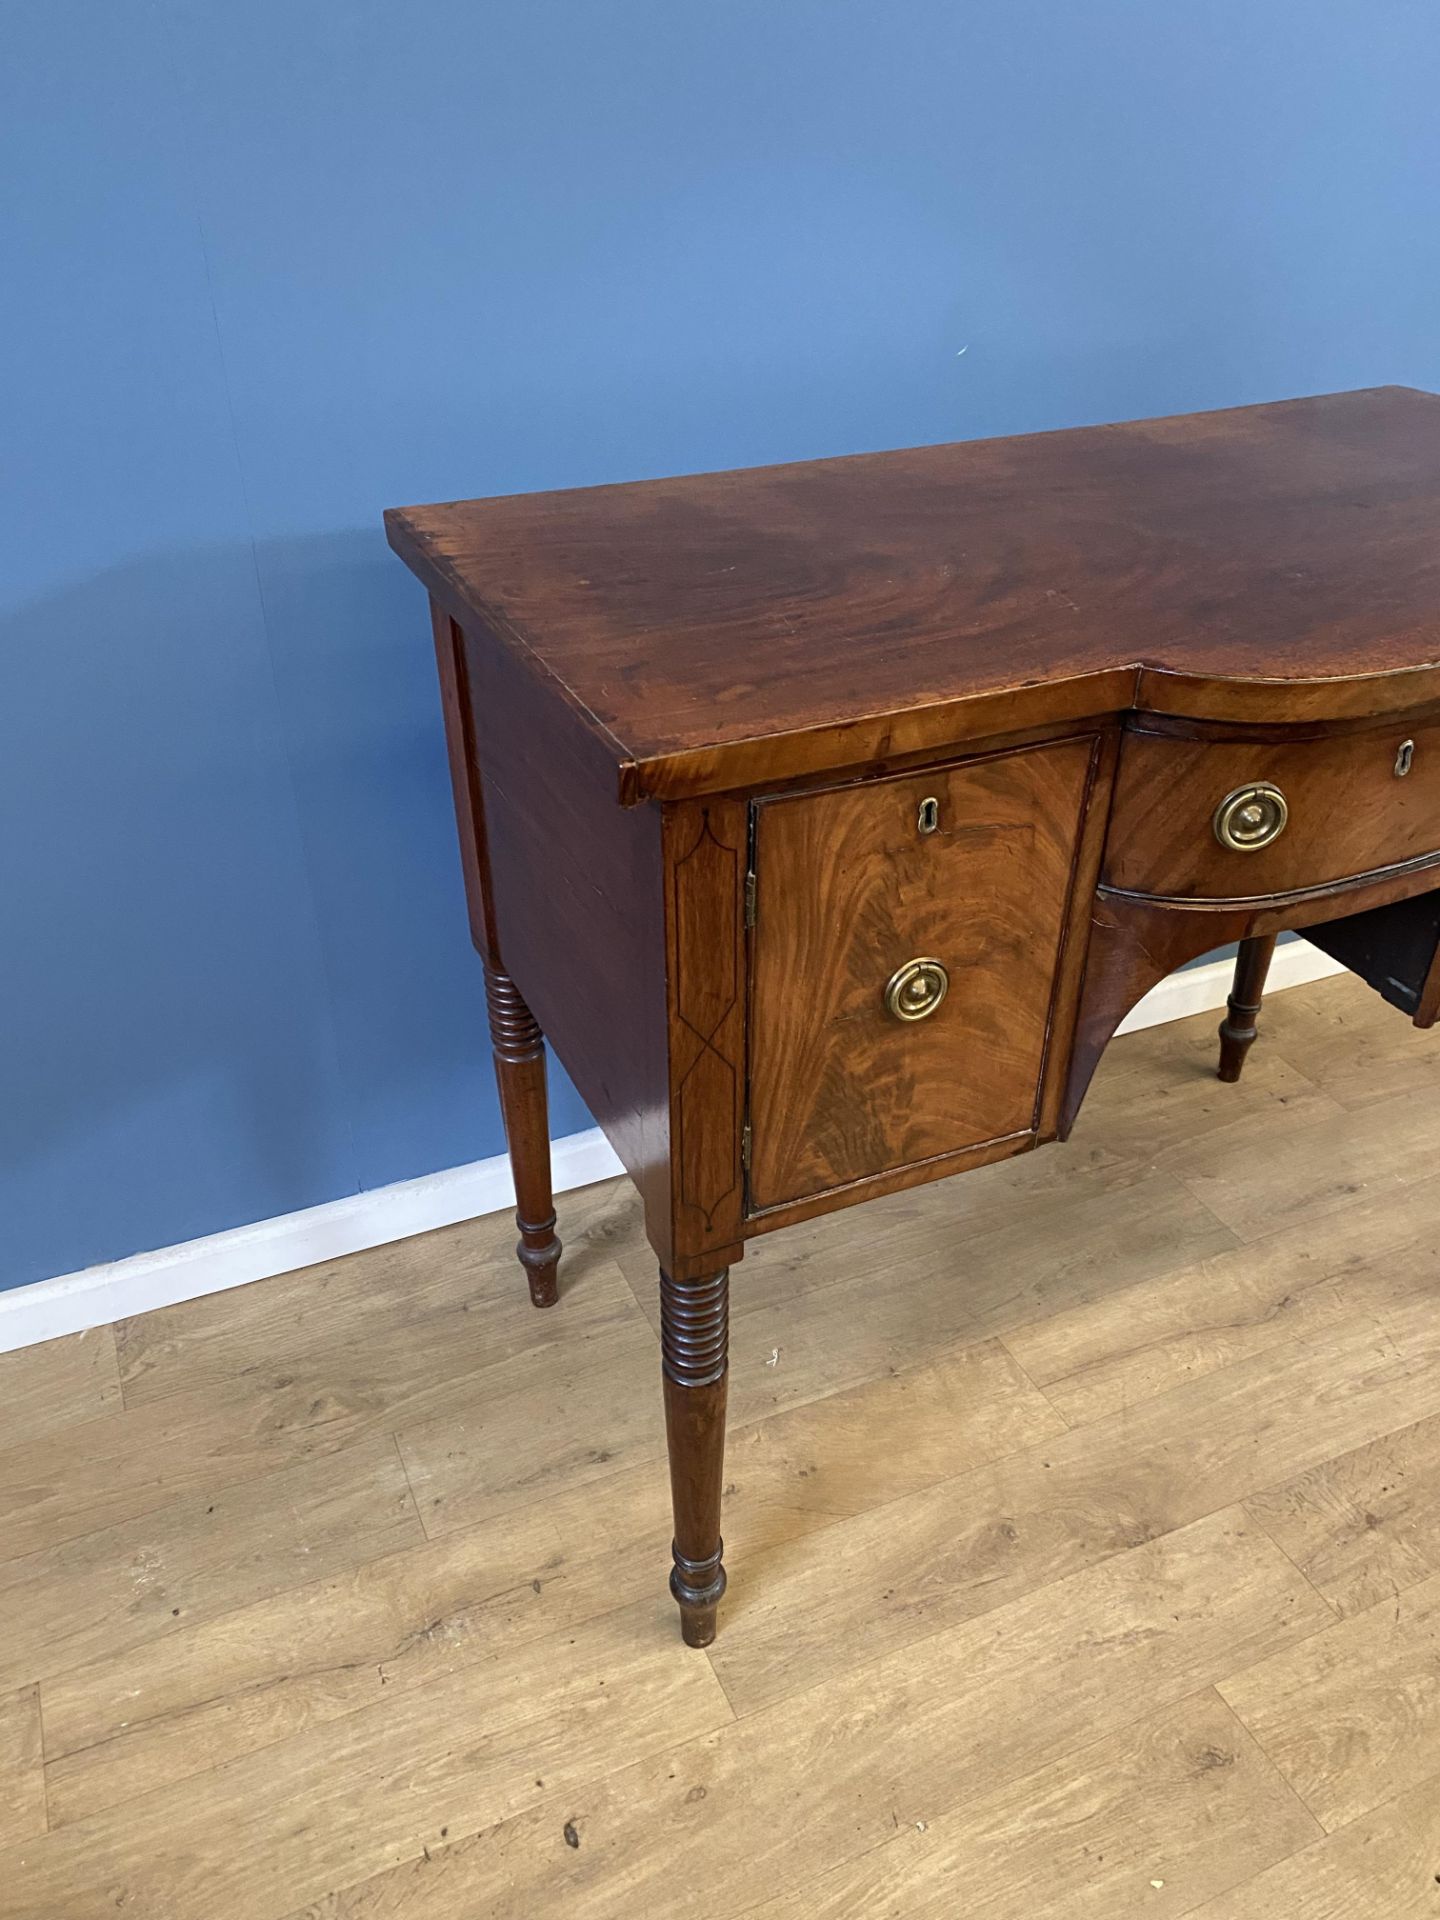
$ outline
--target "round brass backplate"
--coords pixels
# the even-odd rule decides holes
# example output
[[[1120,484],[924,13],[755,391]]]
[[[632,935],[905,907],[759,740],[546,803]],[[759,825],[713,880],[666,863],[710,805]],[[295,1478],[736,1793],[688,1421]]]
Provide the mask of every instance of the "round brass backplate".
[[[1241,853],[1258,851],[1273,843],[1285,829],[1288,819],[1288,805],[1280,789],[1269,782],[1257,782],[1235,789],[1220,802],[1215,811],[1212,824],[1215,837],[1225,847]]]
[[[887,1013],[900,1021],[913,1022],[926,1018],[937,1010],[948,992],[949,976],[946,967],[938,959],[923,957],[909,960],[891,976],[884,989],[884,1005]]]

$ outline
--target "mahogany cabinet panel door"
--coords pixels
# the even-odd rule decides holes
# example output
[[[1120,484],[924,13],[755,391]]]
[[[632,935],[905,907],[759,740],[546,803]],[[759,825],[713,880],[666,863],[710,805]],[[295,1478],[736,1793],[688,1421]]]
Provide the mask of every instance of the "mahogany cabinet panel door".
[[[1096,737],[1089,735],[1004,752],[928,771],[756,802],[754,825],[755,910],[750,1011],[750,1205],[752,1214],[985,1143],[1033,1133],[1068,904]],[[908,981],[886,988],[912,960],[929,964]]]

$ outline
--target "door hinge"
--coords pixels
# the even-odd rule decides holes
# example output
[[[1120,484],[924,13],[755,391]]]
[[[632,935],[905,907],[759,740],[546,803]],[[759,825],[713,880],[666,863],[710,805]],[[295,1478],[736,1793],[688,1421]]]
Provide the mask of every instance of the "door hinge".
[[[747,1179],[751,1169],[752,1143],[752,1124],[747,1120],[742,1128],[741,1143],[741,1164]]]
[[[746,874],[744,893],[744,923],[747,930],[755,927],[757,914],[757,879],[755,871],[752,867]]]

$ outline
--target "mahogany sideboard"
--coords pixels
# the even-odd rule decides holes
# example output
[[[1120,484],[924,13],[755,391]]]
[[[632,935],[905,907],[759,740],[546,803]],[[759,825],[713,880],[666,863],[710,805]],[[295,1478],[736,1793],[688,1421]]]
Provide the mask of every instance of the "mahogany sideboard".
[[[637,1183],[659,1268],[663,1386],[674,1513],[673,1589],[689,1644],[708,1644],[725,1584],[720,1526],[730,1272],[757,1234],[1066,1137],[1102,1051],[1129,1007],[1175,966],[1226,943],[1241,942],[1219,1074],[1238,1077],[1277,933],[1297,928],[1426,1027],[1440,996],[1440,396],[1390,387],[1206,414],[633,484],[409,508],[387,514],[389,542],[429,589],[473,939],[481,954],[531,1298],[553,1304],[559,1255],[549,1163],[543,1034]]]

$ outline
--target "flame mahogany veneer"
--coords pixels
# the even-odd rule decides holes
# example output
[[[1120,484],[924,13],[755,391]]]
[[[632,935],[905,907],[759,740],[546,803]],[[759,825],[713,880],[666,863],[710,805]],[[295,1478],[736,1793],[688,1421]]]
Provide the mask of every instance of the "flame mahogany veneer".
[[[557,1297],[542,1034],[548,1038],[639,1187],[660,1270],[663,1375],[675,1521],[673,1586],[687,1642],[708,1643],[725,1583],[720,1529],[729,1273],[755,1234],[1065,1136],[1102,1051],[1129,1007],[1176,965],[1232,940],[1243,945],[1222,1039],[1221,1078],[1239,1077],[1276,933],[1297,928],[1426,1026],[1440,997],[1440,398],[1394,387],[1193,416],[627,485],[393,510],[390,542],[429,590],[471,923],[483,959],[525,1267],[537,1307]]]

